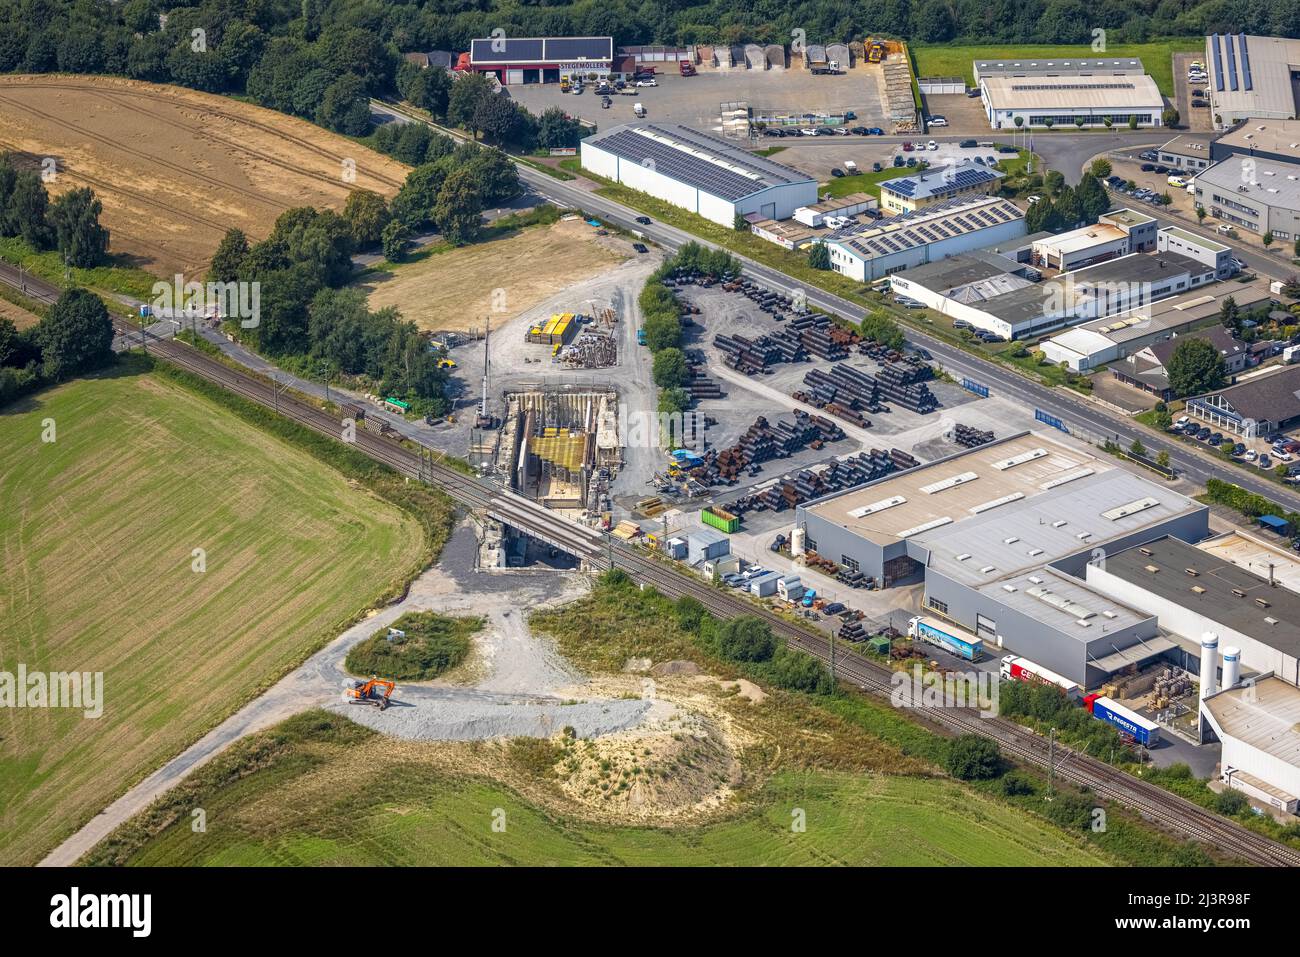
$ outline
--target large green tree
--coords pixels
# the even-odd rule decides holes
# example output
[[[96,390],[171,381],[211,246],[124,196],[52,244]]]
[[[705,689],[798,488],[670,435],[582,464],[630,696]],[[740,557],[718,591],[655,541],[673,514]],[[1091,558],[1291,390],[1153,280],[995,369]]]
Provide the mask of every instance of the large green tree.
[[[109,241],[109,231],[98,222],[103,206],[91,189],[82,187],[66,191],[55,200],[48,211],[48,221],[54,231],[57,247],[64,262],[76,267],[89,268],[101,264],[106,257]]]
[[[48,380],[59,381],[106,364],[112,356],[113,329],[107,309],[99,297],[85,289],[73,288],[64,292],[36,328],[35,339],[41,351],[43,373]]]
[[[1197,395],[1212,391],[1222,386],[1225,374],[1225,362],[1218,349],[1206,339],[1194,336],[1186,336],[1177,344],[1166,366],[1166,371],[1171,388],[1178,397]]]
[[[474,174],[470,169],[462,168],[450,173],[442,184],[433,208],[433,219],[446,240],[454,245],[462,245],[472,240],[477,232],[482,217],[483,203]]]

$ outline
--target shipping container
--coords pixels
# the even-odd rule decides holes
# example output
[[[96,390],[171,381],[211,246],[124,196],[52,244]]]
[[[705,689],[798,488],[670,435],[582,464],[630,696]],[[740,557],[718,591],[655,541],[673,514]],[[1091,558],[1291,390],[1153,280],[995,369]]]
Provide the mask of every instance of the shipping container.
[[[706,507],[701,512],[701,521],[705,524],[716,528],[728,534],[736,532],[740,526],[740,519],[731,513],[717,507]]]
[[[914,639],[928,642],[944,649],[966,660],[977,661],[983,659],[983,648],[981,639],[952,626],[919,616],[911,619],[909,623],[909,635]]]
[[[1159,743],[1160,737],[1159,726],[1109,698],[1095,694],[1085,697],[1085,707],[1097,718],[1104,721],[1119,730],[1123,736],[1130,738],[1146,747],[1151,747]]]
[[[1003,657],[1001,665],[1001,675],[1003,679],[1051,685],[1055,686],[1073,700],[1080,699],[1081,690],[1078,684],[1027,659],[1012,655]]]

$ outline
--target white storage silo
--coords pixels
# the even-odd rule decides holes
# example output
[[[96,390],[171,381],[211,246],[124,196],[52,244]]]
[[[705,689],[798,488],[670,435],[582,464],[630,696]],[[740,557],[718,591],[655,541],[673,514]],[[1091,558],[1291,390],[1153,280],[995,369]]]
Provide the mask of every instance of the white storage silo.
[[[1240,661],[1241,653],[1239,647],[1225,646],[1222,657],[1223,665],[1222,689],[1227,690],[1236,686],[1240,678]]]
[[[1217,684],[1218,652],[1218,637],[1216,633],[1206,631],[1201,638],[1200,679],[1200,698],[1203,699],[1215,693]]]

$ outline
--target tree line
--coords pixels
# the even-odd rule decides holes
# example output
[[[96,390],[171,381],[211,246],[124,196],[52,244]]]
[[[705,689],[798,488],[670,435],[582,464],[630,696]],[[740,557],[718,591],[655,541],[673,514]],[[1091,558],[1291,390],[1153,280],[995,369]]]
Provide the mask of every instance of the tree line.
[[[364,124],[362,97],[393,91],[404,51],[468,50],[470,41],[500,30],[507,36],[612,35],[618,44],[790,43],[797,34],[814,43],[858,41],[875,34],[931,43],[1092,43],[1099,28],[1111,44],[1224,31],[1300,37],[1300,8],[1291,0],[1187,0],[1177,3],[1163,0],[989,0],[808,0],[794,5],[774,0],[706,0],[667,7],[649,0],[579,0],[569,3],[525,5],[489,0],[469,6],[456,0],[370,0],[364,3],[328,3],[324,0],[207,0],[191,5],[145,0],[108,4],[93,0],[0,0],[0,72],[108,73],[216,92],[247,92],[262,102],[355,135]]]

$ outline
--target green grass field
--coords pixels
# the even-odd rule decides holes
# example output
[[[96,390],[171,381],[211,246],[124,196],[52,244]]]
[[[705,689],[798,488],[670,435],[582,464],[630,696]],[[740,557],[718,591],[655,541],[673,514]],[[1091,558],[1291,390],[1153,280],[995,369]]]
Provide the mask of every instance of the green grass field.
[[[559,818],[502,786],[476,778],[447,776],[412,757],[388,758],[382,739],[319,712],[298,717],[261,737],[241,743],[229,758],[237,763],[259,755],[258,769],[232,784],[229,769],[194,775],[205,782],[174,798],[183,807],[199,801],[207,812],[207,833],[194,834],[186,816],[147,837],[132,824],[92,856],[91,863],[120,862],[138,865],[676,865],[792,866],[797,865],[1094,865],[1108,863],[1080,841],[1005,804],[948,780],[829,772],[782,771],[756,795],[752,807],[714,824],[670,829],[606,826]],[[496,809],[504,812],[505,831],[492,830]],[[792,829],[798,810],[806,823],[802,833]]]
[[[1205,52],[1205,37],[1191,37],[1132,44],[1110,44],[1104,52],[1094,52],[1089,45],[933,45],[910,44],[910,49],[914,57],[916,74],[920,77],[960,76],[970,85],[973,81],[973,61],[977,59],[1002,59],[1013,57],[1019,60],[1074,57],[1099,58],[1139,57],[1165,97],[1171,97],[1174,91],[1172,65],[1172,54],[1187,52]]]
[[[224,408],[156,374],[133,374],[129,365],[103,378],[65,383],[0,411],[0,552],[3,556],[0,603],[6,625],[0,638],[0,669],[103,671],[104,714],[94,721],[68,710],[0,710],[0,864],[32,863],[132,784],[196,739],[413,573],[428,551],[421,524],[313,457],[234,416]],[[46,420],[55,424],[55,442],[41,442]],[[206,571],[194,571],[195,549],[203,550]]]

